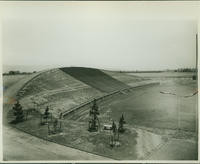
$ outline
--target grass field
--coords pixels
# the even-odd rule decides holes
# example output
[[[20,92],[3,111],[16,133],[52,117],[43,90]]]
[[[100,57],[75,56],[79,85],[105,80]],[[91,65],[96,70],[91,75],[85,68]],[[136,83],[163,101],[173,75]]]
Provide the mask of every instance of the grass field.
[[[110,109],[111,117],[116,119],[120,117],[121,113],[125,113],[124,114],[128,122],[133,125],[138,125],[150,127],[163,128],[176,129],[178,125],[178,116],[180,112],[180,128],[186,130],[191,131],[195,131],[196,123],[197,100],[197,96],[185,98],[180,97],[172,95],[161,94],[160,91],[166,91],[179,94],[177,95],[190,95],[198,89],[195,86],[191,87],[193,82],[194,81],[186,79],[184,80],[172,80],[170,85],[169,81],[168,83],[162,84],[158,86],[154,86],[149,88],[143,88],[142,90],[138,90],[134,92],[128,96],[124,97],[124,99],[120,98],[112,101],[109,105]],[[179,83],[184,81],[185,85],[180,85]]]

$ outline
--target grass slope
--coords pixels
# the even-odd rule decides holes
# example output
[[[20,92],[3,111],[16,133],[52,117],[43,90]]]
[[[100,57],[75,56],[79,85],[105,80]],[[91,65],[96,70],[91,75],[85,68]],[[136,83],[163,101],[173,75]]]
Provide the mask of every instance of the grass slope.
[[[18,94],[20,98],[35,94],[37,94],[41,92],[51,91],[55,89],[75,90],[78,89],[87,88],[88,86],[83,83],[64,73],[58,69],[53,69],[44,72],[40,74],[29,82],[20,90],[19,94]]]
[[[63,68],[60,68],[61,70],[75,78],[99,90],[107,93],[122,89],[128,87],[128,85],[124,84],[124,83],[117,80],[106,74],[98,69],[91,68],[75,67],[67,67]]]
[[[103,93],[95,89],[65,73],[59,69],[51,69],[53,70],[46,71],[40,74],[36,77],[31,80],[19,91],[18,95],[20,99],[20,102],[25,110],[31,108],[37,108],[40,112],[44,112],[46,106],[49,106],[51,111],[55,117],[56,116],[60,114],[59,113],[67,110],[82,103],[94,98],[97,97],[101,96]]]

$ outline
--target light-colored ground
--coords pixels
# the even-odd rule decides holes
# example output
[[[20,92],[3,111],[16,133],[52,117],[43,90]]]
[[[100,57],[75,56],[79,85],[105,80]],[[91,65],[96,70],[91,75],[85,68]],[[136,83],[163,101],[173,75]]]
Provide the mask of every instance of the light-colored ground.
[[[85,152],[75,149],[64,146],[50,142],[43,140],[25,133],[13,128],[6,126],[4,128],[4,134],[3,153],[4,159],[5,161],[30,160],[110,160],[110,159],[96,155]]]
[[[22,132],[9,126],[7,122],[6,117],[8,110],[11,109],[12,105],[13,105],[13,101],[9,101],[13,99],[14,99],[17,91],[20,88],[35,75],[29,75],[24,78],[18,81],[17,81],[11,86],[5,90],[4,91],[4,104],[3,123],[4,121],[3,130],[3,152],[4,160],[10,160],[8,161],[17,160],[110,160],[107,158],[103,157],[85,152],[75,149],[63,146],[34,137],[28,134]]]

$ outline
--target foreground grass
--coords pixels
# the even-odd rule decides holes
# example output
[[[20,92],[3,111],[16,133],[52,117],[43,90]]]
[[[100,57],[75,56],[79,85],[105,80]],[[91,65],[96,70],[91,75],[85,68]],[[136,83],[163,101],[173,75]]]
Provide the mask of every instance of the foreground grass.
[[[120,144],[122,144],[118,147],[110,147],[110,139],[111,133],[108,131],[101,130],[97,132],[88,132],[87,127],[88,129],[88,122],[80,122],[69,120],[63,120],[62,125],[62,132],[56,134],[48,135],[48,129],[47,125],[40,125],[40,113],[34,112],[28,116],[28,120],[17,124],[11,124],[16,128],[35,136],[63,145],[71,147],[88,152],[104,156],[115,159],[126,160],[141,159],[143,158],[154,149],[156,149],[157,146],[166,142],[162,137],[153,134],[149,132],[145,132],[146,139],[149,138],[154,138],[154,140],[157,138],[156,142],[152,144],[150,140],[145,146],[144,141],[144,131],[139,131],[133,128],[127,128],[124,134],[119,135]],[[9,113],[11,121],[12,114],[13,113]]]

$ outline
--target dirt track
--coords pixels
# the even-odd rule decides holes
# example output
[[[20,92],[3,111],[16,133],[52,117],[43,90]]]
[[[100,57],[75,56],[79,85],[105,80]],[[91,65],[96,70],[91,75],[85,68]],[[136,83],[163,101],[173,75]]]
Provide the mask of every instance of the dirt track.
[[[11,109],[12,105],[11,100],[16,97],[15,96],[17,92],[23,85],[24,84],[31,79],[33,75],[31,75],[24,78],[22,79],[11,86],[4,91],[4,101],[3,108],[4,106],[3,115],[3,156],[4,160],[8,161],[19,160],[110,160],[107,158],[88,153],[74,149],[63,146],[34,137],[28,134],[22,132],[9,126],[9,125],[6,118],[8,110]]]

